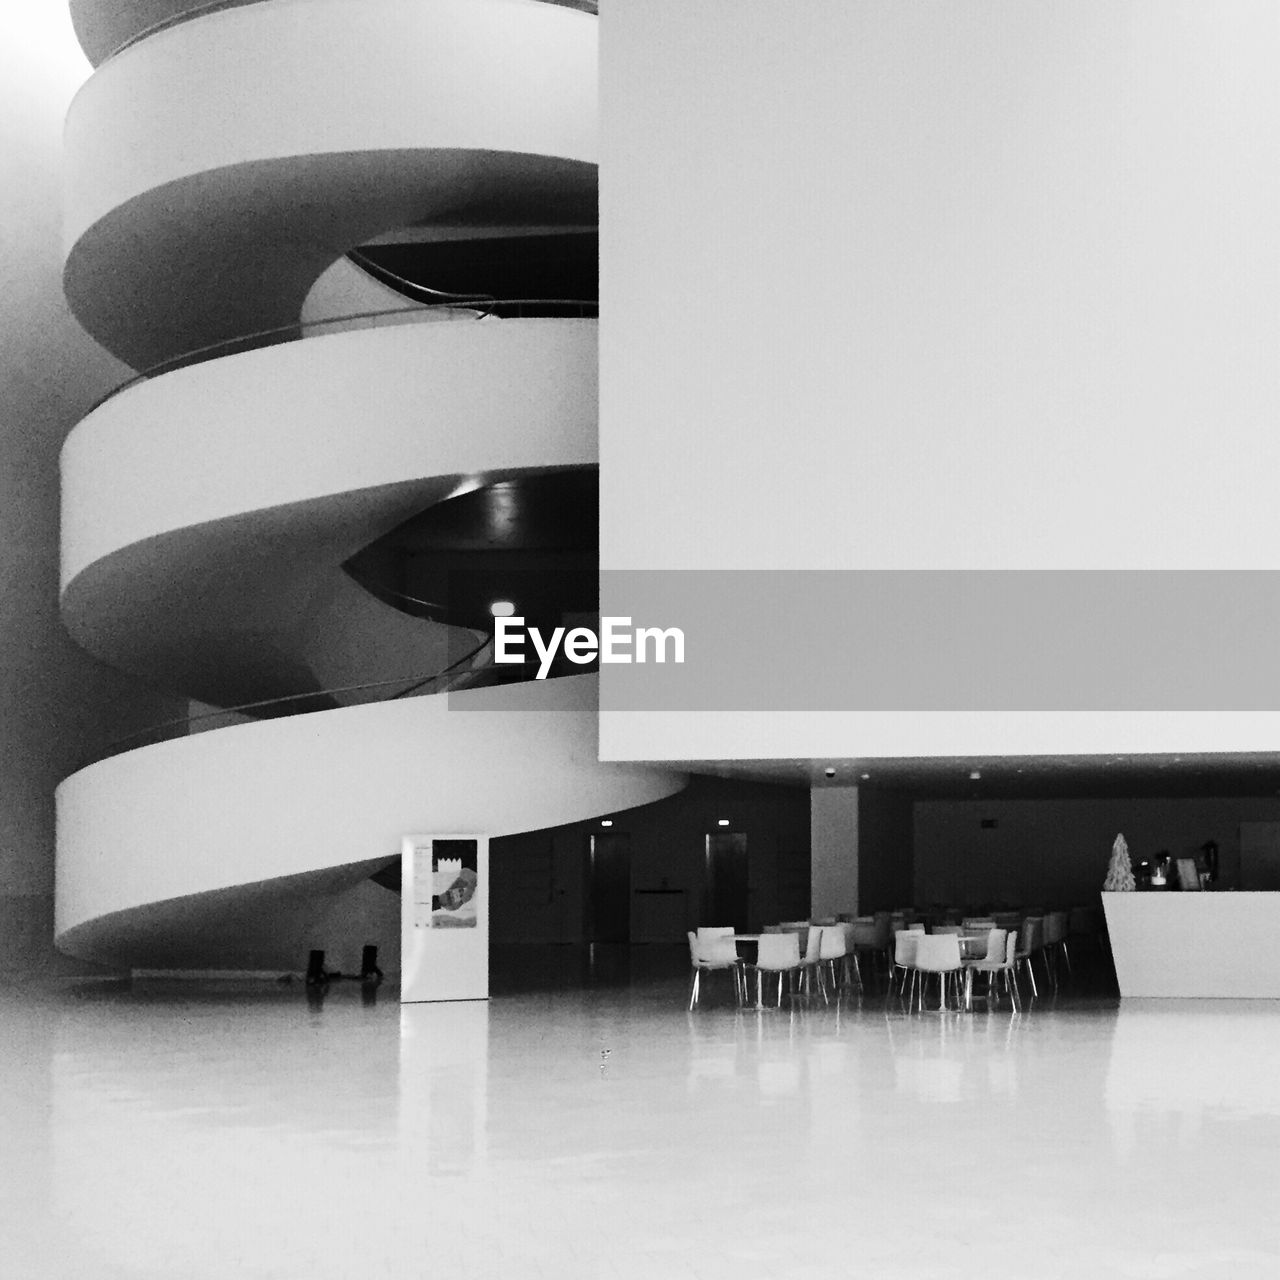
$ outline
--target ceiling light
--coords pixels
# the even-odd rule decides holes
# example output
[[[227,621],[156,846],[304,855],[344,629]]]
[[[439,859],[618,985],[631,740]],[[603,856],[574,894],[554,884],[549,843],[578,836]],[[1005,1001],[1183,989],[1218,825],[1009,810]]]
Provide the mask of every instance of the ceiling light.
[[[826,778],[833,778],[836,774],[836,769],[833,767],[827,767],[824,771]]]
[[[980,770],[971,770],[968,775],[970,780],[980,780],[982,776]]]
[[[871,776],[869,773],[862,773],[860,776],[862,781],[869,780]]]
[[[603,827],[607,828],[613,826],[613,820],[607,819],[603,819],[600,824]]]
[[[718,825],[722,827],[726,827],[730,825],[730,820],[723,818],[718,820]]]
[[[502,600],[492,602],[490,608],[490,612],[493,617],[512,617],[515,613],[515,606],[513,602]]]

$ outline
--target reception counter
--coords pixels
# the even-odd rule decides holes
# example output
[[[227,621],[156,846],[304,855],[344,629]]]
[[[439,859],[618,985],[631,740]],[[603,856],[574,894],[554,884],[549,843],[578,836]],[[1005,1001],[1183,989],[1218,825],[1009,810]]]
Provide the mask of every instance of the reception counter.
[[[1280,892],[1103,892],[1102,897],[1121,997],[1280,999]]]

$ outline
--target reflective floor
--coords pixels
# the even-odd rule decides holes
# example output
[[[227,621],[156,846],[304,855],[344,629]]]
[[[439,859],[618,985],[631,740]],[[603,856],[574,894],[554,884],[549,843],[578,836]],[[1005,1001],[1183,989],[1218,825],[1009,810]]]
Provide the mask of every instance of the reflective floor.
[[[585,965],[577,955],[505,957],[489,1004],[399,1007],[391,989],[369,1004],[355,985],[337,984],[320,1004],[296,988],[87,985],[2,992],[0,1275],[9,1278],[375,1280],[379,1277],[658,1278],[1011,1277],[1280,1277],[1280,1005],[1258,1002],[1124,1005],[1110,997],[1065,995],[1024,1009],[910,1015],[881,998],[763,1013],[736,1011],[719,988],[691,1015],[679,958],[650,948]]]

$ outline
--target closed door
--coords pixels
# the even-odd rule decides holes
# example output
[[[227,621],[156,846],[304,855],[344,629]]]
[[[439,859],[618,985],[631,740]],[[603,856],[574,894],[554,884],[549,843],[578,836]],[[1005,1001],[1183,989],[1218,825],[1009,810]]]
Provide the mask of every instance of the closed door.
[[[731,925],[740,930],[745,929],[749,923],[749,896],[747,842],[745,833],[717,832],[706,835],[702,924],[710,926]]]
[[[629,834],[610,832],[590,835],[587,854],[584,937],[588,943],[628,943],[630,939],[631,892],[631,854]]]

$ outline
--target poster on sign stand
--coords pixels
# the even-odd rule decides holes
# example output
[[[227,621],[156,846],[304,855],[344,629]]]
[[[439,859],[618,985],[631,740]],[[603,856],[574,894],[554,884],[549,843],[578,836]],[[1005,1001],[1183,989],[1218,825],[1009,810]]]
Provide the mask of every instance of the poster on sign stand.
[[[480,1000],[488,999],[488,837],[465,834],[405,836],[402,841],[402,1004],[423,1001]]]

